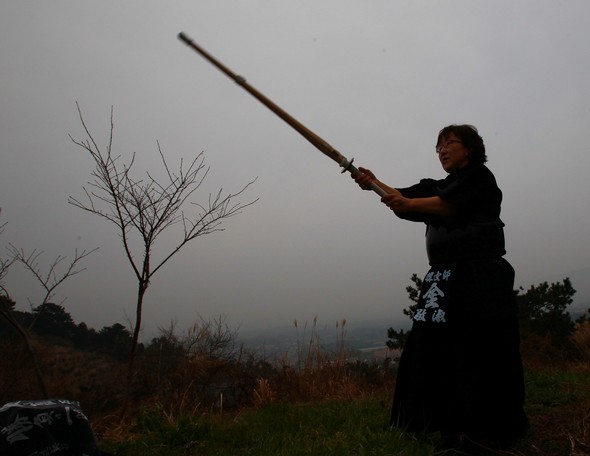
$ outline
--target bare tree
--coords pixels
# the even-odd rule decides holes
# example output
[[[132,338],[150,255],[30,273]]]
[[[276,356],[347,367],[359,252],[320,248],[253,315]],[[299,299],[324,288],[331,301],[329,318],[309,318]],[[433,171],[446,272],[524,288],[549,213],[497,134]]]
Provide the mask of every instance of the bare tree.
[[[36,354],[31,342],[29,334],[26,328],[22,326],[13,314],[14,304],[5,286],[5,277],[10,267],[17,260],[13,255],[7,259],[0,257],[0,315],[18,332],[22,339],[26,350],[33,364],[37,381],[42,394],[45,399],[49,398],[47,390]],[[6,223],[3,223],[0,227],[0,234],[3,233]]]
[[[22,263],[26,269],[32,273],[45,291],[42,305],[48,303],[53,296],[56,288],[69,278],[83,271],[83,269],[77,269],[78,263],[95,250],[80,253],[76,252],[74,258],[62,271],[58,271],[60,265],[67,258],[60,255],[49,265],[48,271],[45,275],[39,266],[38,260],[42,253],[35,250],[27,256],[23,249],[18,249],[10,243],[9,250],[11,256],[7,259],[0,259],[0,315],[18,332],[22,339],[26,350],[32,362],[38,384],[44,398],[48,399],[49,395],[35,350],[31,341],[30,330],[35,321],[27,328],[20,323],[13,313],[14,303],[5,287],[4,278],[10,266],[16,262]],[[6,224],[0,226],[0,235]]]
[[[0,258],[0,293],[5,294],[6,292],[5,287],[5,282],[4,282],[6,274],[7,274],[10,267],[13,263],[15,261],[14,258],[7,258],[9,259]],[[0,224],[0,234],[3,234],[7,222],[3,222],[5,223]],[[1,207],[0,212],[1,214]]]
[[[85,123],[80,108],[77,103],[79,117],[86,135],[86,139],[76,140],[70,136],[71,140],[91,155],[95,166],[92,175],[93,180],[84,189],[86,196],[84,201],[70,197],[69,203],[79,208],[105,219],[115,225],[117,232],[121,239],[126,256],[137,280],[136,314],[128,362],[127,383],[131,387],[134,362],[141,326],[144,296],[152,278],[172,257],[191,241],[201,236],[224,230],[221,225],[224,220],[241,213],[243,209],[255,203],[258,199],[245,203],[235,202],[236,197],[240,196],[255,180],[250,182],[237,193],[222,196],[222,189],[215,195],[209,195],[207,204],[198,204],[189,200],[202,184],[209,170],[204,164],[203,152],[199,154],[186,166],[181,159],[177,172],[172,172],[159,144],[157,146],[166,177],[159,181],[149,172],[142,178],[137,178],[132,175],[135,158],[135,153],[128,164],[121,162],[121,156],[113,154],[113,109],[111,108],[110,136],[106,148],[100,148]],[[178,240],[172,248],[154,261],[154,246],[158,237],[174,225],[181,226]],[[134,235],[140,235],[140,246],[133,247],[131,242]],[[195,210],[189,215],[184,211],[189,203]]]

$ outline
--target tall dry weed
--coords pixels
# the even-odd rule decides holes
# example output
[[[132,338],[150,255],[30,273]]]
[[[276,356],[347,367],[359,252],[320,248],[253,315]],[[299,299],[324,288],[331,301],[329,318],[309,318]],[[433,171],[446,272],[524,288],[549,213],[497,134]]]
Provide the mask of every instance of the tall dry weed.
[[[585,362],[590,363],[590,322],[586,322],[577,326],[571,338],[571,339],[574,344],[579,350]]]
[[[252,398],[253,404],[257,407],[262,407],[271,404],[275,402],[276,396],[275,392],[268,379],[262,378],[257,380],[256,387],[253,392]]]
[[[336,342],[335,349],[330,350],[325,347],[321,340],[317,329],[318,321],[316,316],[309,328],[306,322],[302,327],[296,319],[294,325],[297,332],[297,344],[294,360],[286,353],[275,361],[275,375],[267,379],[273,392],[273,400],[291,402],[320,400],[328,398],[335,399],[346,399],[357,398],[376,391],[384,387],[391,388],[391,383],[388,377],[392,377],[391,372],[376,364],[371,364],[357,360],[353,351],[347,349],[345,341],[347,332],[346,319],[341,320],[336,322]],[[261,391],[253,391],[254,399],[258,401]],[[302,339],[300,330],[306,335],[307,339]]]

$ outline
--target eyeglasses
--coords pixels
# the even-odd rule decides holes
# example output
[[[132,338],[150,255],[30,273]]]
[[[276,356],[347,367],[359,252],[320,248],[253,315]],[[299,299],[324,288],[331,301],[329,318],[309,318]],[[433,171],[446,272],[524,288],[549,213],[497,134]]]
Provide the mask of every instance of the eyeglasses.
[[[458,143],[462,144],[462,141],[458,140],[450,139],[443,142],[436,147],[436,149],[435,149],[437,154],[440,154],[443,149],[448,149],[449,146],[454,143]]]

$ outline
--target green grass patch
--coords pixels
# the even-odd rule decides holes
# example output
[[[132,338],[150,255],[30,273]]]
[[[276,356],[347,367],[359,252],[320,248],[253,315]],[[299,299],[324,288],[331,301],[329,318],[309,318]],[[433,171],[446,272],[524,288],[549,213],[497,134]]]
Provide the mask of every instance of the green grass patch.
[[[520,443],[516,448],[523,454],[529,454],[555,456],[578,454],[590,454],[590,429],[588,425],[588,412],[590,408],[590,369],[582,367],[571,366],[569,367],[528,370],[525,375],[526,397],[526,410],[532,425],[532,431],[530,437]]]
[[[574,370],[576,369],[568,369],[566,370],[540,371],[540,370],[527,371],[525,377],[525,385],[527,410],[530,414],[547,413],[550,409],[574,404],[581,400],[590,399],[590,371],[586,369]]]
[[[120,443],[103,442],[101,446],[104,450],[115,454],[168,455],[254,455],[258,456],[335,455],[371,455],[375,456],[396,455],[418,456],[435,454],[431,443],[387,427],[389,408],[381,404],[378,399],[352,401],[331,401],[301,404],[274,404],[258,410],[249,410],[239,415],[222,419],[206,417],[188,419],[183,418],[172,424],[156,409],[144,411],[138,421],[137,434],[134,439]]]

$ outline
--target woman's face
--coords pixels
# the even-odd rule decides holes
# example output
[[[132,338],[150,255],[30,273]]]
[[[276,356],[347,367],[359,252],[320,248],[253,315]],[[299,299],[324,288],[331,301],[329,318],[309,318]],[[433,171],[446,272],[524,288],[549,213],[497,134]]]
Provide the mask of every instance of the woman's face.
[[[438,157],[444,170],[448,173],[455,171],[462,168],[470,162],[469,151],[463,144],[461,140],[453,133],[450,133],[441,139],[437,146]]]

